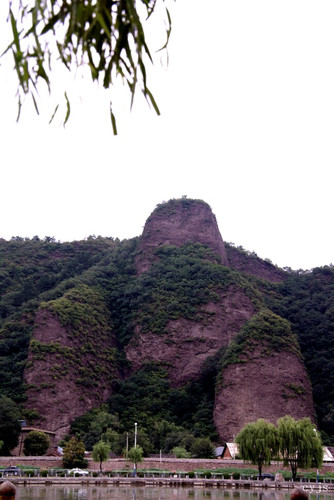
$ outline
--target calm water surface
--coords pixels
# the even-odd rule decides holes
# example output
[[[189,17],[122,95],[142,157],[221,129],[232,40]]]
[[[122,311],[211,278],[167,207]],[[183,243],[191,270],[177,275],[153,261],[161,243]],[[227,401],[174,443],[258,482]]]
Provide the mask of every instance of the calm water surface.
[[[134,487],[120,488],[109,486],[47,486],[17,487],[17,492],[15,500],[289,500],[289,493],[271,491],[256,491],[213,489],[169,488],[154,488]],[[311,494],[309,500],[334,500],[334,495],[328,494]]]

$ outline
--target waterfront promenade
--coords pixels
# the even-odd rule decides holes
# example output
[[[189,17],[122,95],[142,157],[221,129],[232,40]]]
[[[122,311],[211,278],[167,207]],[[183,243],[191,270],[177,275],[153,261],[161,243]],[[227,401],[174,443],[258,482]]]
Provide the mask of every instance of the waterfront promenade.
[[[135,486],[150,487],[177,487],[200,488],[243,489],[248,489],[252,490],[261,489],[291,490],[297,487],[301,487],[310,493],[334,493],[334,479],[332,482],[318,483],[309,481],[305,482],[280,481],[266,480],[238,480],[217,478],[213,477],[209,479],[205,478],[199,478],[179,477],[177,474],[173,477],[124,477],[120,476],[80,477],[14,477],[8,478],[16,486],[22,485],[26,486],[41,485],[59,485],[63,484],[74,485],[111,485],[117,487]]]

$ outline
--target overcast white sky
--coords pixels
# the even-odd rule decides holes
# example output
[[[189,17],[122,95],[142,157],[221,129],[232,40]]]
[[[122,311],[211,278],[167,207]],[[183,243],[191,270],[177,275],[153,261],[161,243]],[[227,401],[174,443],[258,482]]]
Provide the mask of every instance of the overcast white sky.
[[[51,113],[46,100],[43,109],[48,111],[39,118],[29,105],[24,108],[21,121],[16,125],[16,101],[10,61],[0,67],[1,90],[0,101],[1,160],[0,237],[47,235],[63,241],[81,239],[91,234],[127,238],[140,235],[146,219],[159,202],[184,195],[208,202],[216,216],[223,239],[244,247],[282,267],[309,269],[334,262],[333,202],[334,118],[334,2],[330,0],[313,1],[303,0],[212,0],[206,3],[198,0],[178,0],[170,3],[173,29],[169,50],[169,67],[157,56],[155,65],[149,73],[150,86],[163,114],[158,118],[140,96],[131,114],[126,96],[120,91],[115,92],[114,105],[118,118],[119,136],[113,137],[108,106],[109,95],[96,88],[90,89],[86,81],[79,77],[69,91],[72,101],[72,117],[64,130],[59,120],[51,125],[46,124]],[[6,46],[4,27],[8,2],[2,0],[0,6],[0,50]],[[152,35],[154,40],[164,25],[157,19],[153,22]]]

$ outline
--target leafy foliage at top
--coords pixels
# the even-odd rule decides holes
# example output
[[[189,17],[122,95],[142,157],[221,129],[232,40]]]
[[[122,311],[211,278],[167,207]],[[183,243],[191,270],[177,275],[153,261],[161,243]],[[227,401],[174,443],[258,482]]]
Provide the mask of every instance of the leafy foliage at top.
[[[157,205],[154,211],[154,215],[158,215],[160,217],[167,217],[174,214],[180,206],[184,209],[187,209],[194,205],[200,204],[210,208],[208,204],[204,201],[199,199],[194,199],[183,197],[176,199],[172,199],[167,202],[163,202]]]
[[[133,0],[76,1],[54,0],[43,2],[36,0],[21,0],[17,2],[10,2],[10,11],[9,15],[14,39],[8,48],[13,54],[19,87],[19,108],[25,94],[31,94],[37,111],[38,90],[41,80],[51,91],[51,61],[58,59],[67,70],[71,71],[81,66],[85,66],[89,69],[92,80],[100,82],[104,88],[110,88],[118,75],[128,84],[132,102],[138,87],[159,114],[159,111],[152,94],[147,86],[146,69],[146,61],[153,61],[146,41],[143,24],[141,20],[143,16],[150,17],[156,8],[157,0],[142,0],[137,3]],[[166,44],[167,46],[171,28],[171,21],[168,9],[166,9],[166,17],[168,24],[166,31]],[[114,115],[110,107],[113,127],[116,134],[116,125]],[[69,102],[65,93],[68,105],[65,124],[70,112]]]

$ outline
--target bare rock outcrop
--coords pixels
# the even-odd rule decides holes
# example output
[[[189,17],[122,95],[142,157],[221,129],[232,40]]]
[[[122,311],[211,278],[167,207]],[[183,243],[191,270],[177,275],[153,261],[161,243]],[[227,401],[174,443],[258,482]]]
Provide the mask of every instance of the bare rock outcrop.
[[[297,347],[293,343],[279,346],[260,335],[254,342],[248,337],[248,346],[242,354],[237,355],[238,349],[234,350],[234,360],[223,368],[217,390],[214,411],[214,421],[222,441],[232,441],[245,424],[263,418],[275,424],[279,418],[289,414],[296,419],[308,417],[315,422],[315,414],[312,395],[312,389],[301,357]],[[269,337],[272,332],[268,331]]]
[[[77,332],[73,326],[64,326],[55,311],[42,306],[36,314],[33,336],[30,343],[29,353],[24,375],[24,379],[27,389],[27,399],[26,406],[30,409],[37,410],[40,416],[39,421],[33,423],[42,428],[56,433],[56,442],[64,437],[69,431],[71,421],[91,409],[97,407],[109,398],[111,391],[111,382],[115,372],[114,349],[112,345],[112,333],[100,317],[101,309],[94,320],[86,323],[83,307],[81,318],[77,318]],[[75,297],[69,297],[65,304],[61,304],[65,309]],[[98,311],[90,303],[89,313],[92,315]],[[78,303],[77,306],[88,305]],[[73,309],[74,317],[76,311]]]
[[[282,282],[286,277],[286,272],[283,270],[278,268],[268,261],[260,259],[254,252],[249,252],[235,247],[230,244],[226,244],[225,246],[230,267],[244,273],[248,274],[273,282]]]
[[[138,273],[146,271],[154,260],[154,251],[159,247],[163,245],[170,245],[181,246],[189,242],[194,243],[199,243],[207,246],[213,250],[220,258],[223,265],[228,265],[228,261],[224,243],[221,236],[215,216],[208,204],[200,200],[194,200],[184,198],[170,200],[170,202],[159,204],[147,220],[142,235],[136,265]]]
[[[216,354],[219,349],[228,345],[233,337],[247,320],[254,314],[254,305],[244,292],[235,286],[231,286],[225,293],[221,293],[220,301],[216,303],[210,303],[202,307],[203,314],[206,314],[206,319],[199,322],[181,318],[177,320],[170,321],[167,327],[167,333],[159,335],[148,332],[144,334],[137,326],[135,335],[128,345],[126,351],[127,358],[131,363],[134,371],[140,368],[145,361],[160,362],[166,366],[172,385],[178,386],[197,378],[206,360]]]

